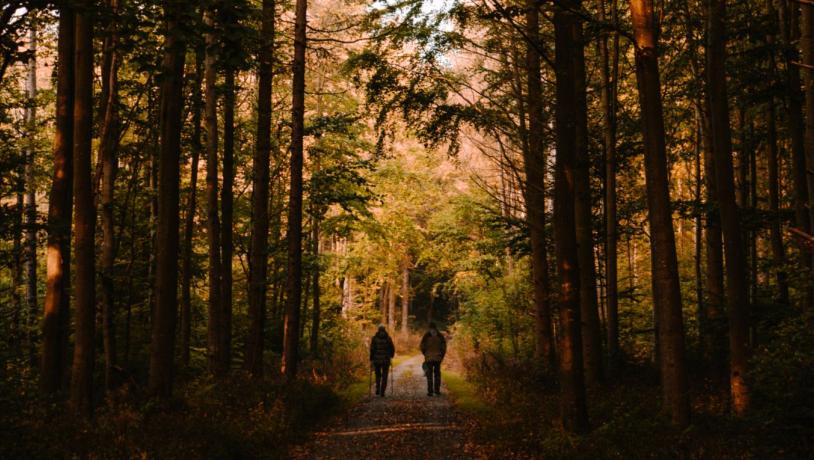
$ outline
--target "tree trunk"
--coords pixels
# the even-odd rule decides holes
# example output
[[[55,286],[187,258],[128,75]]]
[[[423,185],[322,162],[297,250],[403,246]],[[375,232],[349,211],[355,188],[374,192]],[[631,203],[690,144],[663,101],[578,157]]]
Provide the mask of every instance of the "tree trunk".
[[[205,76],[205,120],[207,163],[206,174],[207,206],[208,268],[209,289],[208,294],[208,359],[210,372],[216,375],[222,375],[225,371],[224,367],[222,343],[223,326],[222,297],[221,291],[222,285],[221,244],[218,202],[218,151],[217,86],[217,61],[216,50],[218,43],[214,32],[210,32],[206,35]],[[215,11],[206,11],[205,20],[209,27],[215,28]]]
[[[777,301],[785,305],[789,305],[789,293],[788,278],[785,268],[786,261],[782,235],[782,219],[780,213],[779,162],[778,155],[775,101],[773,96],[770,96],[766,116],[768,125],[767,140],[767,147],[769,203],[769,210],[771,214],[770,233],[771,250],[776,272],[778,294]],[[774,61],[771,66],[774,68]]]
[[[534,0],[528,0],[526,18],[528,40],[526,58],[527,84],[528,90],[527,101],[529,116],[528,148],[523,150],[525,154],[524,163],[526,178],[526,205],[531,244],[532,272],[534,291],[535,315],[535,358],[546,370],[553,370],[555,366],[555,353],[553,339],[549,288],[547,248],[545,238],[545,148],[543,136],[544,125],[542,105],[541,68],[540,60],[539,11],[537,4]]]
[[[313,302],[312,319],[312,325],[310,339],[310,350],[312,354],[316,355],[318,351],[321,308],[320,299],[320,266],[319,262],[320,248],[320,224],[319,219],[315,216],[313,221],[312,249],[313,255],[315,260],[314,265],[314,271],[312,279]]]
[[[407,337],[409,330],[408,325],[409,309],[410,287],[410,279],[408,266],[406,262],[401,271],[402,278],[401,289],[401,328],[400,332],[403,337]]]
[[[222,223],[221,242],[222,259],[221,288],[222,329],[221,334],[221,347],[223,358],[223,366],[225,371],[229,370],[231,363],[232,322],[232,290],[233,278],[232,265],[234,250],[233,235],[234,209],[234,196],[233,187],[235,174],[234,169],[235,94],[235,72],[234,68],[227,68],[225,78],[224,111],[224,126],[223,185],[221,196]]]
[[[148,386],[150,393],[165,399],[170,397],[172,392],[174,347],[177,311],[179,228],[179,203],[180,147],[182,124],[184,59],[186,45],[183,39],[182,21],[185,4],[178,0],[165,0],[163,4],[166,21],[164,56],[162,64],[161,105],[161,146],[159,162],[159,194],[156,248],[156,305],[153,317]]]
[[[611,375],[618,366],[620,359],[618,305],[618,229],[616,179],[616,121],[619,38],[618,33],[614,32],[612,55],[608,48],[608,33],[602,33],[599,46],[601,78],[601,101],[604,118],[603,140],[605,152],[605,208],[606,244],[607,312],[606,317],[608,370]],[[611,5],[612,13],[611,17],[613,25],[618,23],[618,13],[617,0],[613,0]],[[600,6],[600,20],[606,21],[604,2]]]
[[[76,264],[75,287],[76,310],[75,325],[75,342],[71,382],[71,404],[74,410],[88,418],[92,413],[93,370],[95,358],[95,220],[96,216],[93,197],[91,156],[92,140],[93,86],[93,22],[92,11],[87,3],[76,13],[74,131],[74,173],[73,188],[76,210],[74,225],[75,229],[75,260]]]
[[[292,122],[290,172],[290,192],[288,214],[288,264],[286,290],[286,307],[284,323],[284,349],[282,371],[289,381],[296,377],[297,371],[299,344],[299,329],[302,283],[302,210],[303,188],[303,147],[304,125],[306,26],[307,0],[296,0],[295,16],[294,55],[292,90]]]
[[[33,366],[36,361],[36,323],[38,318],[37,273],[37,211],[35,166],[36,116],[37,76],[37,31],[33,26],[29,34],[30,49],[33,53],[28,63],[26,88],[30,106],[26,110],[26,122],[29,135],[29,144],[26,152],[25,169],[24,228],[25,263],[26,281],[26,321],[27,339],[29,359]]]
[[[801,91],[800,72],[795,62],[798,58],[795,42],[799,37],[798,18],[798,8],[797,3],[789,0],[779,2],[779,22],[784,51],[786,103],[788,107],[788,130],[791,142],[792,163],[793,197],[795,212],[795,225],[806,233],[811,233],[811,228],[807,174],[804,129],[802,110],[803,97]],[[814,267],[807,251],[801,250],[800,257],[803,266],[810,270]],[[810,308],[814,303],[814,288],[808,287],[806,291],[805,305]]]
[[[717,190],[725,253],[727,310],[729,322],[730,366],[730,389],[733,407],[737,414],[744,414],[749,404],[749,391],[745,380],[749,353],[749,336],[746,268],[739,215],[735,197],[735,189],[725,69],[726,50],[725,35],[725,0],[708,0],[707,92],[710,103],[710,117]]]
[[[255,378],[263,376],[264,333],[266,313],[266,298],[268,269],[269,199],[271,136],[273,57],[274,53],[275,5],[274,0],[263,0],[262,21],[262,35],[264,39],[258,55],[259,66],[258,73],[258,104],[257,143],[253,158],[252,201],[252,226],[250,251],[249,296],[249,333],[246,340],[246,352],[245,367]]]
[[[45,394],[53,394],[61,388],[67,373],[67,361],[70,294],[70,242],[71,238],[73,157],[72,158],[73,133],[75,17],[72,7],[62,4],[60,8],[58,33],[55,132],[53,151],[54,159],[54,169],[48,207],[48,240],[46,268],[46,291],[44,308],[40,387]]]
[[[192,153],[190,175],[190,189],[186,209],[182,250],[181,313],[181,359],[184,366],[189,366],[190,360],[191,320],[192,309],[191,304],[193,237],[197,204],[197,187],[200,156],[202,149],[201,138],[202,134],[201,115],[203,101],[201,93],[203,62],[203,49],[197,49],[196,54],[195,69],[191,97],[193,132],[191,144]]]
[[[392,334],[395,330],[396,323],[395,316],[396,302],[396,298],[395,283],[392,281],[388,281],[388,315],[387,319],[388,323],[388,329]]]
[[[588,384],[595,385],[602,380],[602,343],[599,320],[592,223],[592,203],[590,185],[590,161],[588,149],[588,117],[585,68],[584,41],[581,19],[576,17],[573,61],[574,59],[575,113],[576,118],[575,131],[575,150],[574,178],[575,194],[574,198],[577,244],[580,272],[580,323],[582,338],[583,365],[585,370],[585,377]]]
[[[651,243],[652,285],[655,308],[659,313],[658,329],[660,342],[660,371],[664,402],[673,424],[679,427],[688,426],[690,415],[685,358],[681,295],[669,192],[663,113],[661,95],[655,18],[652,0],[631,0],[630,4],[635,41],[635,58],[645,151],[645,169]]]
[[[574,55],[577,51],[577,41],[579,22],[574,12],[580,8],[580,1],[566,0],[555,7],[554,17],[556,58],[556,140],[557,150],[555,175],[554,219],[555,245],[560,287],[559,291],[560,329],[559,355],[561,416],[563,427],[568,431],[580,433],[588,430],[588,422],[582,358],[582,347],[580,331],[580,276],[574,205],[575,187],[576,136],[578,119],[576,93]]]
[[[805,119],[804,142],[808,198],[809,222],[809,228],[814,229],[814,190],[814,4],[801,2],[802,34],[800,38],[800,45],[802,49],[803,77],[805,100]]]

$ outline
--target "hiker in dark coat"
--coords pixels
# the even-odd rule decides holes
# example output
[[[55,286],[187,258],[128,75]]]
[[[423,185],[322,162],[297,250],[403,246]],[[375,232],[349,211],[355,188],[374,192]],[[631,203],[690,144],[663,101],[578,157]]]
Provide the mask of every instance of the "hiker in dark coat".
[[[376,395],[384,397],[387,384],[388,374],[392,358],[395,356],[395,349],[394,344],[391,338],[387,333],[384,325],[379,325],[377,333],[371,338],[370,347],[370,357],[371,365],[374,367],[376,380]]]
[[[427,380],[428,390],[428,396],[436,395],[440,395],[441,375],[440,367],[446,353],[446,341],[444,337],[438,330],[435,323],[430,323],[428,332],[423,337],[420,344],[420,349],[425,358],[424,369]]]

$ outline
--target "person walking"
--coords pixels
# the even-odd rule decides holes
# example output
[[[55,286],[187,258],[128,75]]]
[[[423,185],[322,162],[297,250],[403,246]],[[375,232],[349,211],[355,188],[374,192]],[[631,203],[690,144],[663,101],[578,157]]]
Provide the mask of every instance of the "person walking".
[[[428,396],[436,395],[440,395],[441,375],[440,367],[446,353],[446,341],[444,337],[438,330],[435,324],[431,322],[428,330],[423,337],[420,344],[420,349],[425,359],[424,367],[428,388]]]
[[[379,325],[376,334],[371,338],[370,345],[370,357],[371,365],[374,369],[376,382],[376,395],[384,398],[387,385],[389,368],[390,368],[391,360],[395,354],[395,346],[384,325]]]

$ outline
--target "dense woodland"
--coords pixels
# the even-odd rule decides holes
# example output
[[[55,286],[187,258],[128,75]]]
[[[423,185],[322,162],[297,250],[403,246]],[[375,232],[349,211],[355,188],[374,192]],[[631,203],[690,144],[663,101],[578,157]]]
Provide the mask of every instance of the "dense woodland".
[[[417,336],[431,320],[442,325],[455,352],[448,366],[469,390],[449,395],[473,415],[485,458],[804,458],[814,453],[814,2],[807,0],[381,0],[63,0],[0,2],[0,412],[0,457],[17,458],[278,458],[326,415],[341,412],[367,392],[367,340],[378,323],[388,325],[400,354],[416,353]]]

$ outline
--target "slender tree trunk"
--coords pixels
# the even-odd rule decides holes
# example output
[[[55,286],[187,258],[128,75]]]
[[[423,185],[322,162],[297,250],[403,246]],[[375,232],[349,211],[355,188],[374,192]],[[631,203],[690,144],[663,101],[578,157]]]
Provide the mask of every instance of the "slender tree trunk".
[[[20,294],[21,287],[23,283],[23,225],[24,203],[24,189],[25,185],[23,168],[17,168],[15,176],[16,200],[13,215],[13,220],[12,275],[12,332],[11,343],[13,350],[17,353],[21,352],[21,344],[23,332],[22,316],[23,304],[23,300]]]
[[[524,149],[525,154],[524,163],[526,178],[526,200],[527,216],[530,232],[535,311],[535,358],[546,369],[550,371],[555,368],[555,355],[552,326],[549,288],[547,248],[545,238],[545,148],[543,137],[544,123],[543,119],[540,54],[538,50],[540,43],[539,7],[534,0],[528,0],[526,17],[528,41],[526,55],[527,86],[528,90],[527,101],[529,116],[528,148]]]
[[[264,332],[266,315],[266,298],[268,269],[269,197],[271,139],[272,82],[273,74],[272,62],[274,53],[275,7],[274,0],[263,0],[262,21],[262,35],[264,40],[259,51],[257,143],[253,158],[252,201],[252,227],[250,253],[249,294],[249,333],[246,340],[246,352],[245,367],[255,378],[263,375]]]
[[[395,284],[391,279],[388,283],[388,329],[391,333],[395,330],[396,322],[395,318],[396,300],[396,295]]]
[[[207,164],[206,173],[207,211],[208,260],[209,264],[208,273],[209,282],[208,299],[208,357],[210,373],[221,376],[225,371],[224,367],[222,343],[223,326],[222,295],[221,291],[222,285],[221,243],[218,204],[218,149],[219,145],[218,134],[217,103],[217,62],[216,49],[218,44],[215,32],[211,32],[206,35],[205,76],[205,117]],[[215,11],[206,11],[205,20],[209,27],[215,28]]]
[[[24,229],[26,288],[26,326],[29,359],[33,366],[36,361],[36,324],[38,317],[38,301],[37,288],[38,284],[37,269],[37,211],[35,165],[36,158],[34,149],[37,125],[36,114],[37,80],[37,30],[33,26],[29,33],[30,50],[33,54],[28,63],[26,88],[30,106],[26,111],[26,122],[29,135],[29,144],[26,151],[25,168]]]
[[[660,371],[664,402],[673,424],[680,427],[688,426],[690,414],[686,368],[681,296],[670,199],[668,185],[667,161],[662,101],[661,97],[655,17],[652,0],[631,0],[630,4],[635,41],[635,55],[645,152],[645,169],[651,243],[652,285],[655,308],[659,313],[658,329],[660,342]]]
[[[708,8],[707,92],[709,96],[713,146],[713,153],[719,206],[725,250],[727,310],[729,322],[730,388],[733,407],[737,414],[744,414],[749,405],[749,391],[745,380],[749,353],[748,300],[745,257],[738,209],[735,198],[735,189],[725,69],[725,22],[726,13],[724,0],[708,0]]]
[[[575,177],[577,122],[577,94],[574,55],[577,51],[577,41],[579,22],[574,12],[580,8],[580,1],[566,0],[555,7],[554,17],[556,58],[556,130],[557,150],[555,174],[554,218],[555,244],[560,287],[559,291],[560,327],[559,356],[561,417],[564,429],[579,433],[588,431],[588,421],[582,359],[582,347],[580,331],[580,273],[574,203],[576,190]]]
[[[312,354],[316,355],[318,351],[321,309],[320,298],[320,266],[319,262],[320,248],[320,224],[319,220],[315,215],[312,227],[312,251],[315,259],[314,266],[314,271],[312,279],[313,302],[312,319],[312,325],[310,339],[310,350]]]
[[[75,290],[76,307],[75,328],[75,341],[71,382],[71,404],[74,410],[88,418],[92,413],[93,368],[95,359],[95,222],[96,216],[93,197],[91,156],[92,138],[93,88],[93,13],[89,2],[85,2],[76,13],[74,131],[74,173],[73,186],[76,210],[75,219],[75,259],[76,263]]]
[[[406,262],[401,271],[402,278],[401,289],[401,333],[403,337],[407,336],[409,332],[408,324],[410,291],[410,279],[408,266]]]
[[[305,93],[305,65],[307,12],[307,0],[297,0],[295,11],[294,57],[292,91],[292,122],[290,172],[290,192],[288,214],[288,264],[286,290],[286,308],[284,322],[284,349],[282,371],[288,380],[295,379],[297,372],[299,341],[298,337],[302,286],[302,222],[303,172],[304,105]]]
[[[789,304],[789,294],[788,277],[784,268],[786,263],[782,234],[782,222],[779,204],[780,200],[778,148],[777,143],[777,131],[775,118],[776,114],[774,96],[769,98],[766,117],[768,125],[767,130],[767,147],[769,203],[769,210],[771,214],[770,233],[771,248],[776,272],[778,295],[777,300],[782,304]]]
[[[165,0],[163,4],[166,21],[164,56],[162,64],[161,105],[161,146],[159,162],[159,194],[162,198],[158,205],[158,226],[156,242],[156,304],[153,318],[148,387],[151,393],[165,399],[171,396],[173,384],[173,364],[177,310],[178,279],[179,219],[180,146],[182,123],[184,59],[186,45],[183,39],[182,19],[185,3],[178,0]]]
[[[57,58],[57,88],[55,121],[56,129],[53,148],[54,169],[48,207],[48,240],[46,270],[46,290],[44,310],[40,386],[43,393],[52,394],[58,391],[64,382],[67,371],[68,329],[69,322],[70,250],[72,212],[73,142],[74,69],[75,20],[74,10],[65,2],[60,7]]]
[[[793,199],[795,211],[795,225],[805,232],[810,233],[811,229],[807,175],[807,165],[802,107],[803,96],[800,89],[801,85],[799,70],[795,62],[798,58],[795,42],[799,37],[799,12],[797,3],[790,0],[780,1],[779,18],[780,28],[784,51],[786,103],[788,107],[788,130],[791,142],[792,163],[791,174],[793,182]],[[803,266],[810,270],[814,267],[807,251],[801,250],[800,257]],[[810,308],[814,303],[814,288],[807,287],[804,304]]]
[[[119,137],[118,100],[118,77],[119,57],[116,49],[118,40],[116,20],[111,21],[110,34],[105,40],[105,60],[108,64],[102,79],[107,82],[107,99],[103,105],[104,119],[102,125],[99,155],[102,167],[101,205],[103,239],[102,243],[101,268],[103,335],[105,362],[104,372],[106,389],[111,389],[114,385],[114,371],[116,364],[115,322],[114,271],[115,256],[114,203],[115,184],[118,165],[116,152]],[[110,0],[109,5],[115,15],[118,6],[117,0]]]
[[[801,2],[802,34],[800,38],[800,44],[802,51],[804,92],[805,96],[805,119],[804,142],[808,198],[809,228],[814,229],[814,190],[814,61],[814,4]]]
[[[192,309],[191,302],[193,238],[197,205],[197,189],[199,162],[202,149],[201,135],[202,136],[201,114],[203,102],[201,92],[203,61],[203,49],[197,49],[196,54],[195,69],[191,97],[193,132],[191,146],[192,152],[190,176],[190,189],[186,209],[182,250],[181,312],[181,359],[184,366],[188,366],[190,362],[191,320]]]
[[[616,120],[619,43],[619,34],[614,32],[612,55],[608,48],[608,33],[603,33],[600,38],[601,101],[604,118],[603,138],[605,153],[605,208],[606,242],[607,312],[607,338],[608,370],[611,375],[618,366],[620,359],[618,305],[618,229],[616,179]],[[612,0],[612,24],[618,24],[618,13],[617,0]],[[600,7],[601,21],[607,20],[603,1]]]
[[[232,266],[234,250],[233,235],[234,211],[234,193],[233,188],[235,172],[234,166],[235,96],[235,70],[230,68],[226,70],[225,81],[224,108],[224,129],[223,186],[221,196],[222,224],[221,241],[222,260],[221,295],[222,321],[221,346],[224,370],[228,371],[231,365],[232,319],[232,293],[233,275]]]
[[[586,381],[591,385],[595,385],[602,380],[602,343],[599,320],[595,263],[594,254],[592,215],[592,203],[590,185],[590,161],[588,149],[588,117],[585,68],[584,41],[581,19],[576,17],[573,61],[574,59],[575,111],[576,120],[575,129],[575,146],[576,150],[574,176],[575,194],[574,198],[577,244],[580,272],[580,309],[583,362]]]

